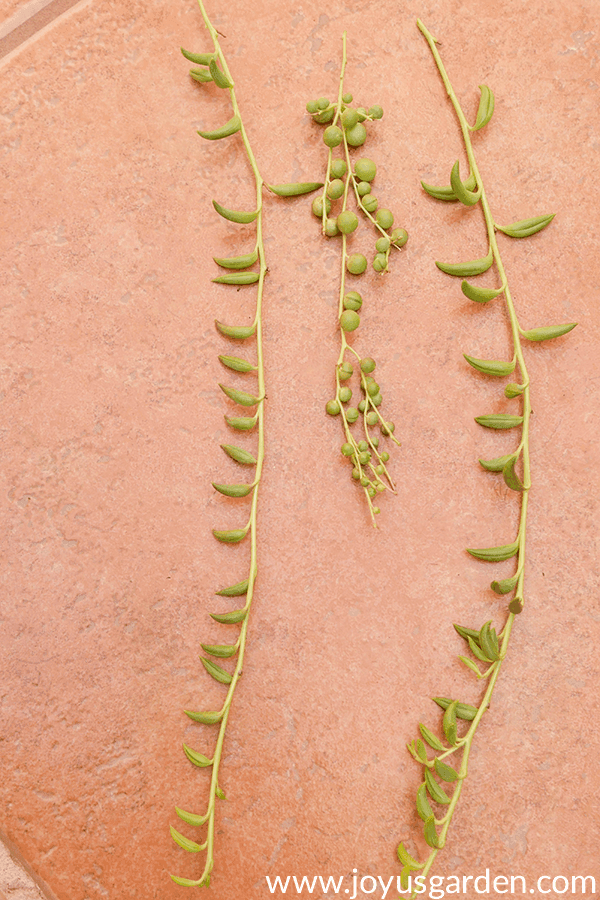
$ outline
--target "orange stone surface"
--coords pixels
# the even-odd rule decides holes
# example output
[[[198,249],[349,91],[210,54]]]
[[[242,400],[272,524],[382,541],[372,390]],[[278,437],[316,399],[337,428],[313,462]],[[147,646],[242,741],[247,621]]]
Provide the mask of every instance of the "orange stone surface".
[[[496,379],[473,371],[462,357],[507,358],[511,340],[503,303],[473,304],[433,263],[484,256],[487,244],[481,212],[426,197],[419,180],[444,185],[456,158],[467,168],[460,130],[416,18],[435,34],[452,83],[472,122],[483,82],[497,95],[494,118],[472,141],[494,215],[500,224],[555,211],[552,226],[523,242],[498,236],[522,327],[579,322],[571,335],[525,347],[533,404],[525,611],[518,617],[493,700],[476,736],[461,800],[432,874],[551,876],[595,875],[598,888],[600,616],[598,603],[600,234],[598,199],[600,49],[596,0],[313,2],[208,2],[208,13],[219,30],[260,172],[269,183],[322,180],[327,152],[304,104],[338,92],[342,31],[347,30],[346,87],[360,104],[385,109],[359,151],[377,161],[376,193],[411,237],[384,277],[371,271],[351,282],[364,296],[360,327],[349,339],[360,355],[376,357],[385,411],[402,443],[389,461],[399,494],[383,496],[377,532],[340,449],[341,423],[323,412],[334,390],[340,242],[321,237],[309,196],[284,201],[264,192],[265,244],[269,269],[264,300],[266,455],[259,500],[257,582],[243,676],[234,698],[224,749],[212,884],[201,896],[222,900],[271,897],[265,876],[339,875],[398,876],[397,843],[422,856],[427,852],[414,802],[422,771],[405,750],[421,722],[439,733],[438,694],[476,703],[483,690],[456,657],[466,649],[451,624],[503,623],[507,601],[488,589],[491,579],[512,575],[515,561],[494,565],[471,558],[464,548],[511,542],[518,519],[519,498],[476,460],[511,452],[518,432],[487,432],[473,421],[478,414],[519,410]],[[232,434],[222,419],[238,410],[218,389],[219,380],[252,391],[256,379],[224,371],[217,354],[245,354],[215,331],[214,319],[246,325],[253,315],[255,289],[218,286],[213,258],[249,252],[254,229],[220,219],[210,203],[252,209],[255,191],[239,135],[207,143],[195,131],[219,126],[231,116],[227,92],[193,82],[178,48],[213,49],[194,1],[83,0],[0,59],[1,287],[0,297],[2,461],[0,583],[0,826],[60,900],[175,900],[188,895],[168,874],[198,878],[204,860],[172,843],[169,824],[197,838],[174,814],[174,806],[203,813],[209,775],[184,758],[182,741],[211,756],[215,729],[190,723],[182,709],[217,709],[225,692],[199,664],[200,644],[235,641],[237,626],[220,626],[207,615],[235,607],[213,593],[247,574],[249,548],[215,542],[210,529],[245,525],[250,503],[215,494],[211,481],[240,480],[240,468],[219,449],[221,442],[256,447],[256,436]],[[362,224],[348,242],[353,252],[374,253],[372,233]],[[0,24],[28,5],[4,0]]]

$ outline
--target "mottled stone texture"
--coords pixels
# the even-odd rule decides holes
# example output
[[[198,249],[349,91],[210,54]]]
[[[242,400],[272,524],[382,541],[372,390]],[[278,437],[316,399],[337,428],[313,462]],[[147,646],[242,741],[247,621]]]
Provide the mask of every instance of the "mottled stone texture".
[[[440,49],[467,114],[474,116],[480,82],[496,91],[496,115],[474,142],[493,211],[501,223],[555,210],[552,227],[523,243],[501,239],[517,309],[524,327],[578,320],[572,335],[527,349],[534,405],[526,610],[516,623],[510,653],[473,750],[470,773],[437,874],[596,875],[600,782],[597,761],[600,620],[597,557],[599,412],[598,28],[596,0],[444,0],[216,3],[208,9],[221,33],[262,175],[272,182],[319,179],[325,159],[319,131],[303,112],[307,99],[336,92],[343,30],[348,32],[347,86],[363,104],[381,103],[385,111],[363,152],[378,162],[377,191],[411,239],[385,279],[369,272],[360,283],[366,304],[354,347],[377,358],[385,406],[404,445],[393,459],[399,496],[385,498],[377,534],[341,455],[338,423],[324,416],[336,355],[337,244],[321,239],[307,199],[283,202],[264,197],[269,271],[264,310],[267,381],[267,458],[260,501],[259,578],[244,675],[231,713],[222,780],[229,799],[220,806],[212,898],[267,898],[265,874],[399,873],[394,846],[424,849],[413,800],[421,774],[404,749],[422,721],[437,728],[436,693],[474,701],[479,690],[455,657],[464,650],[451,622],[479,627],[489,617],[501,622],[505,603],[488,589],[490,578],[513,570],[470,559],[463,548],[510,541],[517,519],[517,499],[476,460],[507,452],[515,436],[482,431],[473,416],[512,408],[493,380],[469,370],[462,352],[483,358],[507,353],[509,332],[501,305],[479,308],[433,265],[485,253],[481,213],[434,202],[422,193],[418,179],[444,184],[455,159],[465,160],[457,124],[416,21],[418,14],[441,40]],[[202,862],[170,842],[174,804],[201,812],[207,779],[181,753],[182,740],[207,753],[211,730],[187,724],[182,708],[214,708],[222,691],[200,668],[199,641],[227,642],[235,628],[213,624],[207,613],[231,607],[212,592],[245,575],[248,548],[218,545],[209,531],[245,522],[247,503],[216,496],[209,482],[240,477],[218,446],[228,440],[217,353],[236,352],[213,328],[213,319],[247,322],[254,294],[212,284],[213,257],[245,252],[252,239],[214,214],[210,201],[250,208],[254,194],[238,137],[209,145],[195,133],[230,118],[226,94],[190,82],[178,47],[209,47],[194,0],[89,0],[58,19],[0,63],[2,440],[0,825],[61,900],[171,900],[185,895],[167,872],[196,877]],[[352,246],[371,251],[371,239],[356,234]]]

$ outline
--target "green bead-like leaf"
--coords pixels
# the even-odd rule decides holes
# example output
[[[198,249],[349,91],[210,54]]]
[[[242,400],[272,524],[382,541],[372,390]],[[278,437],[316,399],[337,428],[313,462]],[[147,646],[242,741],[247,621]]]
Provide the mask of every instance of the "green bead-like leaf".
[[[426,843],[433,848],[439,848],[439,838],[436,830],[434,817],[432,817],[424,824],[424,835]]]
[[[563,325],[551,326],[535,328],[530,330],[521,332],[522,336],[528,340],[537,342],[547,340],[561,336],[571,331],[578,323],[569,323]]]
[[[184,743],[183,746],[184,751],[188,759],[197,767],[204,768],[211,766],[214,760],[209,759],[204,755],[193,750]]]
[[[232,680],[232,675],[210,660],[209,660],[201,656],[201,661],[207,671],[214,679],[223,684],[230,684]]]
[[[518,574],[510,578],[492,582],[490,586],[493,591],[501,596],[511,592],[516,587],[518,580]]]
[[[479,459],[479,462],[484,469],[491,472],[501,472],[506,464],[512,457],[511,455],[507,455],[488,460]]]
[[[416,802],[417,813],[423,821],[426,821],[434,815],[434,814],[428,799],[425,782],[423,782],[417,791]]]
[[[258,368],[248,361],[237,357],[225,355],[219,355],[220,362],[228,368],[235,371],[245,373],[256,370]]]
[[[459,779],[459,774],[450,766],[436,758],[434,762],[434,766],[438,776],[448,783],[454,782]]]
[[[451,745],[455,745],[458,739],[457,732],[457,723],[456,708],[458,704],[457,701],[455,701],[449,705],[444,714],[442,725],[444,733],[448,741]]]
[[[481,186],[475,193],[467,188],[460,179],[459,166],[459,160],[457,160],[452,169],[450,178],[452,190],[460,202],[467,206],[472,206],[476,204],[481,197]]]
[[[493,256],[491,246],[488,255],[485,257],[464,263],[452,264],[443,263],[436,261],[436,266],[443,272],[449,275],[466,278],[481,274],[489,269],[493,262]]]
[[[189,839],[180,833],[172,826],[170,827],[171,836],[178,845],[188,852],[198,852],[205,848]]]
[[[212,279],[213,283],[237,286],[249,285],[258,282],[260,275],[256,272],[233,272],[228,274],[219,276]]]
[[[506,560],[517,554],[520,542],[516,541],[511,544],[487,548],[475,549],[471,549],[467,548],[467,550],[472,556],[485,561],[497,562]]]
[[[247,529],[221,530],[217,530],[213,529],[212,532],[214,536],[218,541],[226,543],[239,543],[247,536]]]
[[[198,711],[200,712],[184,710],[185,714],[194,721],[203,724],[215,724],[222,720],[223,715],[223,711]]]
[[[469,721],[473,720],[478,711],[476,708],[467,704],[458,703],[456,710],[457,719],[458,718]],[[443,709],[446,710],[449,705],[453,702],[451,699],[440,697],[434,697],[433,699],[435,703]]]
[[[210,614],[214,620],[222,624],[236,624],[244,620],[247,614],[247,608],[235,610],[222,614]]]
[[[228,596],[226,597],[240,596],[247,593],[249,583],[247,579],[233,585],[220,590],[220,591],[215,592],[217,596]]]
[[[241,121],[238,115],[234,115],[226,124],[215,130],[211,131],[198,131],[199,135],[208,140],[218,140],[231,135],[240,130],[241,126]]]
[[[223,89],[229,89],[233,87],[233,84],[222,71],[218,68],[216,60],[213,55],[209,62],[209,67],[210,73],[216,85]]]
[[[461,289],[464,295],[470,300],[481,303],[486,303],[498,296],[503,292],[504,288],[502,287],[498,289],[481,288],[471,284],[466,280],[461,283]]]
[[[524,485],[515,471],[515,466],[518,459],[518,453],[509,458],[502,471],[504,480],[507,486],[513,490],[520,492],[524,490]]]
[[[188,812],[177,807],[174,809],[179,817],[188,824],[198,827],[204,824],[208,819],[210,814],[208,813],[202,816]]]
[[[423,724],[419,724],[419,728],[422,736],[425,741],[434,749],[441,752],[445,750],[445,748],[441,741],[427,728]]]
[[[253,265],[258,260],[258,252],[256,248],[252,253],[236,257],[228,258],[219,258],[213,257],[214,262],[222,268],[239,270],[247,268]]]
[[[182,54],[185,58],[194,63],[198,65],[204,65],[208,66],[211,60],[214,56],[214,52],[210,53],[195,54],[185,50],[184,48],[180,48]]]
[[[221,447],[228,456],[243,465],[256,466],[257,461],[253,455],[247,451],[232,445],[220,445]]]
[[[204,651],[210,655],[219,658],[229,658],[236,654],[238,649],[237,645],[210,645],[202,643],[201,646]]]
[[[306,194],[323,187],[323,183],[289,183],[287,184],[267,185],[268,189],[279,196],[284,197],[292,197]]]
[[[417,870],[423,868],[424,864],[420,863],[409,854],[404,847],[402,843],[400,843],[397,849],[397,853],[399,861],[401,862],[403,866],[407,866],[412,869]]]
[[[259,212],[258,210],[253,212],[231,210],[220,205],[217,201],[213,200],[212,202],[214,207],[218,214],[229,221],[240,224],[249,224],[257,219]]]
[[[508,414],[499,413],[480,416],[475,418],[476,423],[488,428],[499,430],[507,430],[521,425],[523,421],[523,417],[519,416],[515,416]]]
[[[541,230],[549,225],[555,214],[549,214],[518,221],[508,226],[503,227],[496,225],[496,229],[513,238],[521,238],[529,236]]]
[[[479,359],[463,354],[464,358],[472,367],[481,372],[488,375],[498,376],[502,377],[512,373],[515,370],[516,360],[514,359],[508,362],[501,360],[489,360]]]
[[[225,336],[238,340],[242,340],[246,339],[254,334],[256,329],[256,324],[249,326],[229,326],[219,322],[220,321],[215,320],[215,325],[218,331]]]
[[[429,769],[425,769],[424,774],[428,792],[434,801],[442,805],[446,805],[450,803],[450,798],[434,778]]]
[[[262,399],[246,392],[231,388],[219,383],[219,386],[224,393],[233,401],[239,405],[248,407],[257,405]]]
[[[479,85],[481,95],[475,123],[470,130],[476,131],[484,127],[491,119],[494,111],[495,101],[494,95],[490,88],[485,85]]]

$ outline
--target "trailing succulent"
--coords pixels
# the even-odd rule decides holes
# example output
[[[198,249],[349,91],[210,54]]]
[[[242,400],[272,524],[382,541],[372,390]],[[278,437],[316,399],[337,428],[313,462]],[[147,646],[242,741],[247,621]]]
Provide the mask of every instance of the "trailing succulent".
[[[344,91],[344,78],[346,63],[346,33],[344,33],[342,62],[337,100],[330,102],[327,96],[308,101],[306,108],[315,123],[324,126],[323,141],[328,150],[323,193],[312,201],[312,212],[320,220],[324,236],[340,240],[341,271],[339,289],[338,324],[341,344],[335,371],[335,396],[326,403],[326,413],[340,418],[344,437],[341,452],[352,464],[352,476],[363,488],[374,526],[380,509],[374,500],[387,490],[396,491],[387,466],[390,454],[381,444],[381,437],[400,445],[394,436],[395,424],[384,418],[380,410],[382,399],[381,387],[374,375],[376,363],[372,357],[360,357],[348,338],[359,328],[363,297],[357,290],[347,290],[346,278],[361,276],[368,268],[367,258],[361,253],[348,251],[359,225],[358,212],[371,223],[375,232],[375,253],[371,264],[376,273],[388,273],[391,253],[403,247],[409,238],[404,228],[394,228],[394,215],[389,209],[381,207],[372,189],[377,170],[376,162],[365,157],[352,160],[350,151],[363,146],[368,136],[367,126],[384,116],[381,106],[366,108],[353,105],[353,95]],[[352,406],[353,391],[350,383],[356,371],[360,399]],[[351,209],[351,197],[357,212]]]
[[[213,754],[210,758],[184,744],[182,749],[193,766],[212,769],[206,810],[199,815],[176,807],[177,815],[188,825],[196,827],[206,826],[206,837],[203,843],[196,843],[171,826],[172,837],[181,848],[192,853],[206,852],[204,867],[198,880],[171,876],[177,884],[191,886],[208,886],[214,863],[214,833],[217,800],[226,797],[219,783],[220,766],[228,719],[234,694],[241,675],[246,645],[248,624],[257,574],[257,520],[258,498],[265,454],[264,419],[265,384],[262,333],[262,306],[264,281],[267,270],[263,237],[263,186],[279,196],[297,196],[320,188],[322,183],[307,183],[268,185],[262,179],[246,133],[236,98],[233,81],[218,40],[218,34],[208,18],[203,3],[198,1],[207,28],[213,41],[214,51],[206,53],[191,53],[182,49],[183,56],[195,65],[189,74],[196,82],[213,85],[229,93],[233,114],[226,124],[214,130],[197,132],[206,140],[220,140],[239,133],[254,178],[256,190],[256,209],[244,211],[230,209],[213,200],[214,210],[227,221],[254,228],[254,248],[238,256],[226,258],[214,257],[214,262],[226,272],[212,280],[216,283],[238,287],[256,285],[254,318],[251,325],[231,325],[216,321],[214,326],[222,336],[237,344],[255,340],[255,362],[237,355],[220,355],[219,360],[227,371],[245,378],[254,376],[258,384],[254,391],[222,383],[218,386],[228,398],[240,408],[241,415],[224,417],[231,432],[257,434],[257,449],[252,450],[230,443],[221,445],[225,454],[239,465],[242,471],[251,473],[248,480],[237,483],[213,483],[214,490],[229,498],[250,498],[250,508],[245,526],[230,530],[213,530],[214,537],[222,543],[237,544],[250,537],[250,557],[248,573],[241,581],[217,591],[219,597],[246,599],[237,609],[210,614],[213,620],[227,626],[239,626],[237,637],[232,643],[214,645],[203,643],[201,661],[207,673],[227,690],[221,708],[215,711],[185,711],[193,722],[217,728],[217,736]],[[224,669],[224,660],[232,660],[234,666]]]
[[[435,701],[444,711],[440,736],[421,723],[419,737],[408,745],[409,752],[423,768],[423,779],[416,796],[417,813],[423,821],[425,841],[431,849],[425,862],[418,861],[400,844],[398,854],[402,867],[402,885],[415,896],[419,891],[412,886],[412,874],[418,871],[422,877],[427,875],[439,850],[445,846],[448,831],[468,770],[468,760],[475,733],[488,706],[507,650],[515,617],[525,608],[524,581],[527,504],[531,486],[529,432],[531,412],[530,383],[524,356],[524,343],[544,341],[564,335],[574,328],[576,323],[523,329],[517,318],[498,244],[497,231],[518,240],[542,231],[552,220],[554,215],[541,215],[502,226],[494,221],[474,153],[470,135],[488,124],[494,111],[494,94],[483,84],[475,124],[469,125],[448,78],[433,38],[421,21],[417,25],[427,41],[460,124],[470,171],[466,179],[461,179],[458,160],[452,167],[449,186],[437,187],[421,182],[425,192],[437,200],[458,202],[468,207],[479,207],[483,215],[489,248],[484,256],[464,263],[435,263],[442,272],[462,279],[461,288],[466,297],[483,306],[496,298],[504,297],[512,337],[513,353],[509,360],[483,359],[464,354],[467,363],[476,371],[499,379],[517,375],[516,379],[504,384],[504,397],[519,404],[519,409],[477,416],[475,420],[481,427],[503,431],[519,430],[518,440],[500,458],[479,460],[485,470],[502,476],[507,487],[520,498],[520,519],[516,536],[504,545],[467,550],[474,557],[494,564],[515,558],[515,571],[510,577],[491,581],[491,589],[499,596],[511,595],[505,619],[498,632],[491,620],[476,628],[453,625],[465,644],[465,655],[458,657],[478,680],[485,683],[485,691],[477,707],[446,697],[435,697]],[[496,269],[499,284],[493,288],[481,287],[469,280],[492,268]]]

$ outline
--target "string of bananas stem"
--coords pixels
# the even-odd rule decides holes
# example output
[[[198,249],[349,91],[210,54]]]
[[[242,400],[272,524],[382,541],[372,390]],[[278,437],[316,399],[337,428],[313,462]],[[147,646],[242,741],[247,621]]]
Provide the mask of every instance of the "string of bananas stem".
[[[228,273],[213,280],[219,283],[234,285],[256,285],[256,307],[252,326],[237,326],[216,322],[217,330],[232,341],[240,343],[254,336],[256,345],[256,363],[236,356],[220,356],[221,363],[231,372],[239,373],[246,378],[252,373],[258,381],[257,395],[221,384],[222,391],[240,406],[255,409],[254,415],[224,419],[235,432],[254,431],[258,433],[258,449],[255,456],[244,448],[228,444],[222,445],[225,453],[245,469],[254,471],[254,478],[249,483],[213,485],[221,494],[235,498],[251,496],[249,517],[243,528],[227,531],[212,531],[216,538],[225,543],[237,543],[250,536],[250,559],[248,575],[240,582],[217,592],[220,596],[246,598],[243,606],[230,612],[211,614],[213,619],[228,626],[239,624],[239,633],[234,644],[202,645],[206,655],[200,658],[208,674],[226,687],[226,695],[219,711],[186,712],[192,721],[217,728],[217,736],[213,756],[209,758],[184,744],[184,752],[194,766],[212,769],[206,807],[198,814],[175,807],[177,814],[187,825],[205,828],[205,838],[202,844],[190,839],[171,826],[171,834],[180,847],[191,853],[205,853],[203,870],[197,880],[170,875],[177,884],[191,886],[208,886],[214,862],[215,822],[217,800],[225,798],[219,779],[225,735],[234,694],[242,674],[249,618],[257,574],[257,517],[259,490],[265,452],[263,403],[265,390],[262,333],[262,307],[264,280],[267,269],[263,239],[262,178],[252,151],[237,102],[233,81],[220,45],[217,31],[210,22],[202,1],[198,0],[200,9],[215,49],[208,53],[193,54],[182,50],[185,57],[201,66],[190,73],[196,82],[213,84],[229,94],[233,115],[226,125],[211,132],[199,132],[206,140],[221,140],[239,132],[256,185],[256,209],[250,212],[230,210],[213,201],[216,211],[226,219],[247,227],[255,223],[255,243],[252,251],[239,257],[214,260]],[[213,661],[215,659],[234,659],[233,671],[229,671]],[[252,268],[258,261],[258,272]]]
[[[352,162],[349,150],[363,146],[367,138],[367,125],[383,116],[383,111],[379,105],[368,109],[352,106],[353,96],[344,92],[344,78],[347,60],[346,31],[342,38],[342,59],[337,100],[331,102],[325,97],[309,101],[306,108],[318,125],[325,125],[323,140],[328,149],[326,174],[322,194],[313,201],[312,211],[321,221],[323,235],[341,241],[341,269],[338,314],[340,349],[335,371],[336,394],[326,405],[327,414],[340,417],[345,440],[340,452],[352,462],[352,476],[364,490],[373,526],[377,527],[376,517],[381,509],[373,500],[386,491],[397,492],[387,466],[390,456],[381,444],[381,438],[387,438],[399,446],[399,442],[394,436],[395,424],[390,421],[386,421],[380,411],[382,400],[381,389],[373,374],[377,364],[372,357],[362,358],[347,339],[359,326],[363,298],[356,290],[346,290],[346,276],[359,277],[367,270],[367,259],[362,253],[348,253],[348,241],[359,225],[358,217],[349,207],[349,194],[354,196],[357,210],[370,222],[376,232],[375,253],[372,265],[376,273],[388,273],[390,253],[397,251],[407,243],[408,235],[402,227],[393,229],[394,217],[391,210],[379,207],[379,201],[372,191],[372,184],[378,168],[372,159],[362,157]],[[349,406],[353,393],[349,384],[356,367],[359,375],[359,385],[363,396],[356,406]],[[361,437],[353,435],[352,426],[361,421]],[[342,204],[335,218],[330,215],[333,203]],[[343,156],[334,156],[333,152],[338,147]]]
[[[453,166],[449,185],[438,187],[421,182],[428,195],[442,201],[455,201],[482,210],[488,239],[488,252],[484,257],[459,264],[436,262],[437,268],[451,276],[463,278],[462,291],[467,297],[483,306],[495,298],[504,297],[513,343],[512,360],[486,360],[464,355],[474,370],[499,378],[508,377],[517,369],[519,380],[504,385],[504,397],[521,404],[517,412],[488,414],[475,418],[480,426],[500,430],[521,429],[517,447],[504,456],[491,460],[480,460],[482,467],[493,473],[501,473],[508,488],[520,495],[520,516],[516,538],[505,545],[467,550],[475,558],[494,563],[516,558],[516,569],[512,577],[491,582],[491,589],[500,596],[512,594],[502,628],[497,632],[490,620],[477,629],[456,625],[455,629],[467,645],[469,655],[458,657],[486,688],[477,707],[446,697],[435,697],[435,701],[444,711],[441,738],[423,724],[419,725],[421,737],[408,745],[409,752],[423,768],[424,779],[417,792],[416,803],[417,811],[424,824],[424,838],[431,851],[424,862],[417,861],[400,843],[397,854],[402,865],[401,885],[413,898],[423,891],[422,885],[447,837],[468,771],[469,756],[475,735],[488,707],[507,652],[515,618],[525,608],[524,583],[527,508],[531,482],[529,433],[531,412],[530,383],[523,350],[523,342],[548,340],[568,333],[577,323],[523,329],[518,321],[497,239],[498,230],[511,238],[521,239],[540,231],[551,222],[553,215],[542,215],[503,226],[496,223],[491,212],[471,141],[471,133],[484,127],[491,119],[494,109],[494,95],[486,85],[480,85],[481,97],[474,126],[469,125],[447,75],[433,37],[419,19],[418,27],[428,44],[459,122],[470,169],[467,180],[461,181],[458,162]],[[466,280],[490,269],[494,265],[500,283],[497,288],[483,288]]]

